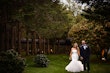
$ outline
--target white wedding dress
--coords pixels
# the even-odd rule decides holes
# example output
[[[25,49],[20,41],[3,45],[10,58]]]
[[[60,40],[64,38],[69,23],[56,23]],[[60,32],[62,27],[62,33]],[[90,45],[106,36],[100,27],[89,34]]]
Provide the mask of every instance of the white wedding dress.
[[[82,62],[77,59],[79,58],[78,55],[77,50],[73,49],[72,52],[72,58],[71,62],[64,68],[69,72],[80,72],[84,70]]]

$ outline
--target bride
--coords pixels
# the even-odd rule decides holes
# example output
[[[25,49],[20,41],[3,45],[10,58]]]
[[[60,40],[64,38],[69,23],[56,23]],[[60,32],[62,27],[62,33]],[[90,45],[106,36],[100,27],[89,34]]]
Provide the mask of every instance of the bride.
[[[78,60],[80,55],[80,51],[77,43],[74,43],[72,48],[71,49],[70,56],[71,62],[64,68],[69,72],[79,72],[83,71],[83,64],[81,63],[82,62]]]

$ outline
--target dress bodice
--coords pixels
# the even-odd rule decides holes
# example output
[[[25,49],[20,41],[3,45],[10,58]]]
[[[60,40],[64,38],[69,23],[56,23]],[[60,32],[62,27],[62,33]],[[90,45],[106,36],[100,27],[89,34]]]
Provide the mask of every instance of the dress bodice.
[[[73,49],[72,52],[72,60],[78,60],[78,54],[76,49]]]
[[[74,49],[73,48],[72,53],[77,53],[77,50]]]

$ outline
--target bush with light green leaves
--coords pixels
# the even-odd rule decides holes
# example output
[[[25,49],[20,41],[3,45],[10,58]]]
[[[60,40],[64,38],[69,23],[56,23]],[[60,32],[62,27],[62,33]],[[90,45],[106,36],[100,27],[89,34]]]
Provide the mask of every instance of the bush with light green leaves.
[[[42,54],[39,54],[35,56],[34,63],[35,63],[37,67],[47,67],[49,63],[49,61],[46,55]]]

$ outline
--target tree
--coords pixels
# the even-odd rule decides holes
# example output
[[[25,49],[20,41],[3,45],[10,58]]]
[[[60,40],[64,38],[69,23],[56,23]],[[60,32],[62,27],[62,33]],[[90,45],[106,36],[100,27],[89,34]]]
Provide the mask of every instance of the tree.
[[[28,39],[31,38],[32,38],[33,42],[32,44],[34,44],[33,46],[35,46],[36,42],[35,44],[36,34],[37,35],[42,38],[42,37],[45,38],[49,39],[62,38],[64,34],[66,34],[68,32],[69,24],[68,24],[71,20],[68,16],[68,12],[66,12],[66,8],[63,8],[62,5],[60,5],[58,0],[57,0],[54,2],[51,1],[53,0],[18,0],[10,0],[12,1],[5,0],[1,0],[0,3],[1,7],[0,8],[0,22],[1,26],[0,33],[2,35],[0,39],[2,44],[1,43],[0,48],[4,48],[1,50],[6,50],[10,48],[15,48],[14,49],[18,48],[18,51],[21,47],[20,44],[22,36],[21,38],[22,31],[20,30],[25,29],[26,31],[26,35],[23,37],[26,37],[27,41],[27,55],[29,51],[29,43]],[[33,32],[33,34],[30,38],[28,34]],[[13,43],[12,47],[10,46],[10,42]],[[18,45],[18,47],[16,46],[16,42],[19,42]],[[33,47],[33,51],[34,50],[37,48],[35,47]],[[16,34],[13,34],[14,30]],[[12,35],[9,35],[9,33],[12,33]],[[14,27],[18,29],[13,29]],[[13,44],[14,43],[15,41],[15,44]],[[12,32],[11,30],[12,28]],[[18,37],[17,35],[18,33]],[[13,47],[14,46],[16,47]]]
[[[110,44],[109,43],[108,39],[109,40],[110,40],[109,35],[110,37],[110,31],[107,29],[110,29],[109,24],[110,26],[110,24],[109,20],[110,22],[109,16],[110,16],[109,14],[110,6],[109,2],[103,2],[100,0],[93,2],[93,4],[91,4],[90,8],[86,9],[88,10],[82,10],[85,12],[81,14],[83,17],[79,17],[77,16],[76,18],[77,20],[80,19],[78,23],[71,28],[68,34],[69,34],[69,36],[73,38],[73,42],[76,41],[80,43],[79,40],[81,41],[82,39],[86,39],[88,43],[89,42],[91,45],[92,50],[94,48],[95,48],[93,52],[97,53],[98,54],[99,54],[101,49],[106,48],[108,49]]]
[[[70,20],[67,14],[68,14],[65,8],[61,8],[63,7],[59,4],[58,3],[60,2],[55,1],[57,2],[52,3],[54,2],[46,3],[44,4],[41,9],[39,9],[40,14],[38,15],[39,19],[36,19],[36,23],[40,24],[35,27],[38,27],[36,30],[38,34],[39,36],[40,34],[40,37],[48,39],[53,39],[54,41],[58,38],[63,38],[61,37],[66,38],[62,36],[66,33],[64,32],[67,32],[68,31],[69,23]]]
[[[99,24],[100,27],[102,27],[102,29],[97,29],[100,31],[98,33],[100,36],[101,43],[105,44],[102,46],[100,44],[101,48],[104,48],[104,45],[105,47],[106,45],[105,49],[106,47],[108,49],[110,44],[109,43],[108,39],[109,40],[110,40],[109,35],[110,37],[110,31],[107,29],[110,29],[110,13],[109,15],[110,11],[110,4],[109,0],[104,1],[106,0],[98,0],[94,2],[92,2],[91,6],[87,11],[86,9],[84,14],[82,14],[83,16],[91,21],[94,21]],[[106,35],[99,34],[102,32],[106,34]]]
[[[92,3],[89,9],[83,11],[87,12],[85,14],[81,14],[83,15],[88,19],[93,20],[104,23],[106,21],[110,21],[110,15],[109,14],[110,10],[109,12],[110,8],[110,4],[109,1],[100,0],[94,1],[96,2],[92,1]]]
[[[18,24],[16,21],[16,17],[13,16],[19,13],[20,6],[21,8],[22,0],[17,1],[15,0],[8,1],[6,0],[1,0],[0,3],[0,23],[1,25],[0,30],[1,28],[0,33],[1,35],[0,39],[2,44],[1,43],[0,47],[2,50],[6,50],[10,48],[14,48],[13,47],[9,45],[12,45],[10,44],[12,41],[11,35],[8,34],[11,33],[11,28],[16,26],[17,28]]]

